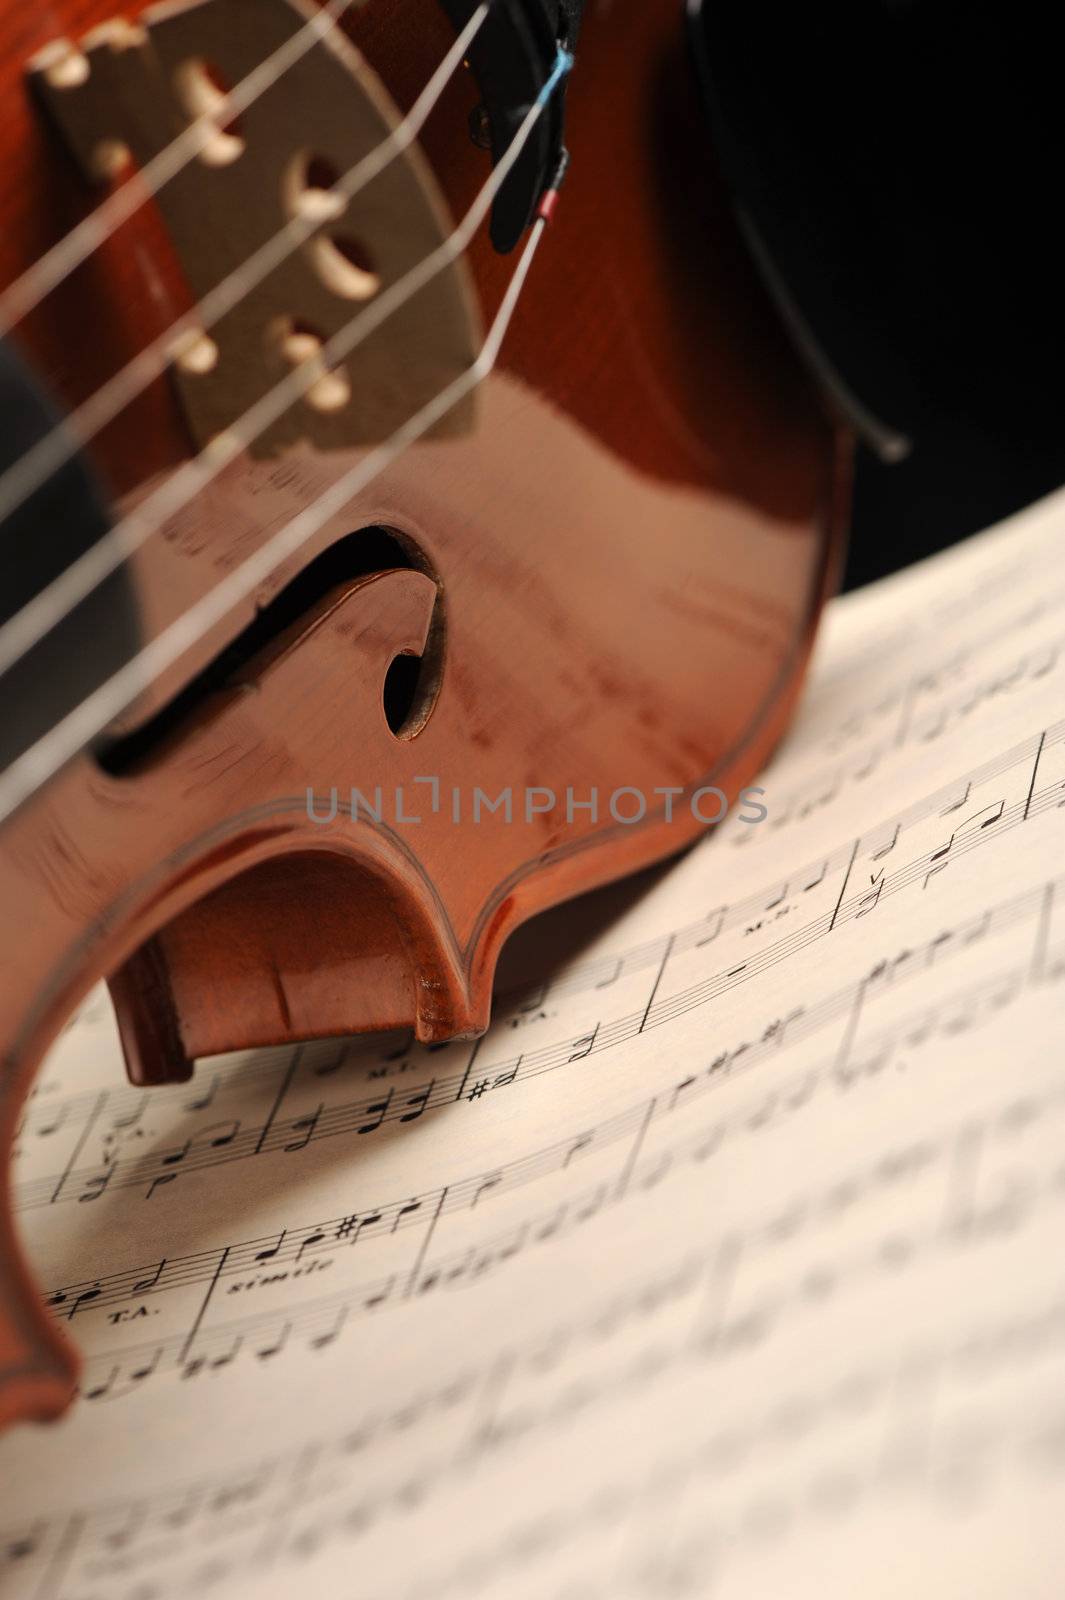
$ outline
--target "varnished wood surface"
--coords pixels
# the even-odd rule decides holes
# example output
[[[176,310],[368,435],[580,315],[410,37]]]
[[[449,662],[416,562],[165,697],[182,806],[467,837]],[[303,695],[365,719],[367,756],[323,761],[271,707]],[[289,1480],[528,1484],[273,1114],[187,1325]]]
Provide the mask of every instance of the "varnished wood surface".
[[[537,910],[680,848],[698,829],[693,820],[666,822],[660,805],[638,827],[555,814],[454,824],[445,813],[405,828],[307,820],[305,791],[405,785],[428,773],[466,793],[541,784],[559,793],[716,783],[731,793],[753,779],[787,726],[832,565],[845,491],[844,456],[750,273],[708,151],[673,0],[630,0],[589,10],[570,94],[571,173],[469,438],[413,447],[311,542],[307,559],[358,528],[386,527],[416,547],[440,590],[417,570],[378,574],[331,595],[289,640],[210,705],[144,768],[112,778],[86,753],[0,831],[0,950],[5,978],[0,1007],[0,1151],[8,1151],[19,1108],[48,1043],[94,979],[114,972],[131,1066],[142,1082],[182,1071],[196,1051],[409,1021],[426,1040],[484,1028],[496,956],[509,931]],[[60,399],[73,404],[183,309],[181,276],[152,217],[139,217],[26,323],[21,342]],[[139,554],[134,567],[145,630],[150,637],[351,463],[349,457],[296,451],[275,462],[241,462]],[[88,204],[22,91],[21,61],[58,33],[74,35],[109,14],[101,0],[60,0],[33,10],[7,2],[1,20],[0,278],[7,282]],[[0,1421],[54,1414],[69,1401],[75,1370],[70,1350],[39,1309],[6,1207],[0,1225]],[[409,103],[451,40],[434,0],[365,8],[353,30],[400,104]],[[132,496],[191,449],[166,383],[158,382],[93,451],[116,496]],[[434,598],[443,636],[438,693],[415,737],[395,738],[384,719],[380,692],[391,655],[422,637]],[[476,88],[460,78],[432,120],[424,142],[451,206],[460,212],[487,169],[465,131]],[[291,561],[159,685],[143,715],[217,651],[297,570]],[[512,266],[479,241],[470,261],[487,322]],[[285,909],[302,889],[300,913],[286,926]]]

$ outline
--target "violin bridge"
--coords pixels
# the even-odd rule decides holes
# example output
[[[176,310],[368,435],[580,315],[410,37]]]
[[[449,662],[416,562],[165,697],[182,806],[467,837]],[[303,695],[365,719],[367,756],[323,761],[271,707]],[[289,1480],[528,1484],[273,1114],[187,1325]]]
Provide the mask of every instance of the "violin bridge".
[[[403,305],[381,319],[371,314],[350,353],[334,363],[322,354],[329,341],[441,244],[452,227],[435,179],[416,143],[397,151],[356,194],[337,193],[336,184],[397,129],[402,115],[338,25],[322,25],[307,49],[304,31],[317,13],[302,0],[202,0],[199,4],[155,6],[135,25],[118,19],[95,28],[77,45],[58,39],[30,62],[30,81],[88,181],[111,181],[134,165],[142,170],[184,134],[196,152],[157,190],[156,202],[197,309],[213,315],[185,317],[171,352],[172,371],[191,432],[201,449],[296,367],[311,364],[303,395],[260,433],[251,450],[267,457],[301,441],[323,450],[380,443],[475,360],[481,338],[475,298],[464,260],[451,261]],[[279,66],[273,81],[233,115],[229,96],[254,70]],[[453,436],[473,427],[472,393],[437,424],[430,436]]]

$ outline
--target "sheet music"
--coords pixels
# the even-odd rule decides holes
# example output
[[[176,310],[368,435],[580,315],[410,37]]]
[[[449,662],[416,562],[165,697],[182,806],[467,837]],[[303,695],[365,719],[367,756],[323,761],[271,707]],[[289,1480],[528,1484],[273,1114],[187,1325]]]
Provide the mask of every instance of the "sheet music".
[[[411,1049],[403,1038],[321,1043],[199,1063],[192,1083],[143,1092],[124,1083],[107,998],[97,995],[59,1041],[24,1117],[14,1185],[22,1228],[48,1303],[86,1357],[81,1399],[59,1426],[20,1429],[0,1441],[0,1600],[154,1600],[326,1593],[356,1599],[663,1600],[667,1597],[1058,1596],[1065,1479],[1065,852],[1065,497],[1054,497],[980,539],[831,607],[799,723],[764,778],[765,823],[730,821],[677,862],[524,931],[506,957],[492,1030],[479,1042]]]

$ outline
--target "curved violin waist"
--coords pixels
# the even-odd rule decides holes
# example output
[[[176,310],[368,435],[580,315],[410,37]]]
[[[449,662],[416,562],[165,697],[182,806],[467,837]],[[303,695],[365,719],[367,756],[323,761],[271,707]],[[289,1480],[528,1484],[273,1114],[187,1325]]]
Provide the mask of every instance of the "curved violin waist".
[[[144,1086],[189,1076],[199,1055],[401,1025],[426,1042],[476,1034],[488,1025],[494,964],[509,933],[535,912],[677,851],[741,799],[785,731],[838,556],[847,485],[847,442],[827,420],[753,273],[718,179],[673,0],[635,0],[585,17],[566,94],[565,140],[573,158],[551,216],[501,252],[476,207],[501,162],[499,128],[480,138],[487,104],[501,118],[514,63],[478,58],[490,92],[457,59],[416,139],[409,120],[468,12],[430,0],[347,11],[309,47],[303,0],[212,0],[113,24],[105,0],[62,0],[33,19],[12,3],[0,8],[6,146],[0,173],[0,313],[9,325],[0,406],[26,424],[0,466],[0,556],[12,572],[0,637],[10,703],[24,706],[6,751],[0,843],[0,1150],[8,1163],[21,1108],[50,1042],[95,982],[108,979],[131,1079]],[[0,1422],[58,1414],[74,1393],[76,1358],[35,1294],[6,1202],[0,1209]],[[103,218],[89,260],[57,275],[78,218]],[[77,599],[88,553],[118,552],[104,584]],[[255,98],[241,87],[266,57],[287,63]],[[176,164],[149,205],[132,195]]]

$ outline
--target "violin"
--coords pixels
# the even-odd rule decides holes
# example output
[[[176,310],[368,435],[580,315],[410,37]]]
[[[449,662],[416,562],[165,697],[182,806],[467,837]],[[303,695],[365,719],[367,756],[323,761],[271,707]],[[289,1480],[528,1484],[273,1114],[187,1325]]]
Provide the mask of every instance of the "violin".
[[[786,730],[839,555],[848,493],[849,431],[830,414],[758,276],[721,177],[678,0],[486,0],[198,0],[113,12],[110,0],[0,6],[3,162],[0,166],[0,658],[5,702],[0,799],[0,1149],[8,1169],[20,1116],[48,1047],[94,984],[107,980],[131,1081],[146,1086],[188,1078],[198,1057],[247,1047],[407,1026],[421,1042],[475,1036],[487,1027],[495,962],[511,931],[539,911],[680,851],[749,789]],[[43,1308],[21,1252],[7,1189],[0,1210],[0,1424],[58,1416],[75,1394],[77,1357]]]

